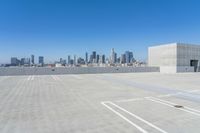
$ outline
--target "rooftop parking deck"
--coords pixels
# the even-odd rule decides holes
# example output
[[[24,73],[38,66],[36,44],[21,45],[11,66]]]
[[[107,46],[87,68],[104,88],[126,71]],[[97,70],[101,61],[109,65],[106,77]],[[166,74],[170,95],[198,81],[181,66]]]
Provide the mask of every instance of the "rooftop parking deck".
[[[171,74],[149,73],[129,73],[121,74],[117,74],[93,74],[71,75],[46,75],[40,76],[36,75],[24,76],[0,76],[0,133],[190,133],[200,133],[200,73]]]

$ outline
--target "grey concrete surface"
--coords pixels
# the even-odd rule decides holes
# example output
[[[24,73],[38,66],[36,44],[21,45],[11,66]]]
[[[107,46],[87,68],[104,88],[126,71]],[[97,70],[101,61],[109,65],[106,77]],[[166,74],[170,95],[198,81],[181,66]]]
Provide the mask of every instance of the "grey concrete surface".
[[[161,133],[200,133],[200,124],[200,73],[171,74],[149,73],[118,73],[116,74],[99,74],[65,75],[41,75],[19,76],[0,76],[0,133]],[[174,105],[180,105],[184,108],[175,108]]]
[[[37,67],[33,68],[35,67],[12,67],[14,68],[2,67],[4,68],[0,68],[0,76],[8,76],[25,75],[54,75],[71,74],[88,74],[105,73],[129,73],[146,72],[159,72],[159,67],[69,67],[63,68],[65,67],[57,68]]]

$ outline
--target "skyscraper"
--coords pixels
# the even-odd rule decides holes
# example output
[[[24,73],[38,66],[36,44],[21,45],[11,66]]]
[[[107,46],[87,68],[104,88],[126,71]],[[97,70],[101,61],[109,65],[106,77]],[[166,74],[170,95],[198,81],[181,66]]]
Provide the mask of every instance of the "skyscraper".
[[[122,54],[120,60],[121,65],[122,64],[126,63],[126,55],[124,54]]]
[[[76,54],[75,56],[74,54],[74,62],[73,62],[75,66],[77,63]]]
[[[31,55],[31,64],[34,64],[34,55]]]
[[[111,50],[110,63],[114,64],[115,62],[116,64],[117,58],[117,52],[116,54],[113,47]]]
[[[96,63],[96,51],[93,51],[92,54],[92,63]]]
[[[43,66],[44,64],[44,57],[43,56],[39,56],[39,64]]]
[[[97,53],[96,59],[96,63],[99,63],[99,59],[100,57]]]
[[[99,63],[104,64],[105,64],[105,55],[103,55],[99,57]]]
[[[93,55],[90,55],[90,58],[89,63],[93,63]]]
[[[15,66],[19,65],[20,61],[16,58],[18,57],[11,57],[11,66]]]
[[[114,53],[114,63],[117,63],[117,53]]]
[[[125,63],[129,63],[129,51],[126,51],[125,54]]]
[[[63,59],[61,57],[59,63],[61,63],[62,65]]]
[[[129,52],[130,63],[133,63],[133,52]]]
[[[69,54],[68,57],[68,64],[71,64],[71,59]]]
[[[102,63],[105,64],[106,62],[106,60],[105,55],[102,55]]]
[[[94,51],[92,52],[93,58],[94,59],[96,59],[96,51]]]
[[[86,51],[85,58],[85,63],[88,64],[88,53]]]
[[[21,60],[20,65],[24,65],[25,63],[25,58],[21,58]]]
[[[133,52],[127,51],[125,53],[125,57],[126,63],[131,63],[133,59]]]
[[[30,58],[25,58],[24,63],[24,65],[29,66],[30,66]]]
[[[65,60],[62,58],[61,57],[59,63],[63,65],[67,64],[66,63],[66,60]]]

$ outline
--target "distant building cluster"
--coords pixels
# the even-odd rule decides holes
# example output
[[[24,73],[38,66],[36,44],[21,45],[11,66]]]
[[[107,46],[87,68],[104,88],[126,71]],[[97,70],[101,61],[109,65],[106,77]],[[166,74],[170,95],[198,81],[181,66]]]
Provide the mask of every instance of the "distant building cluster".
[[[129,51],[126,51],[122,54],[118,56],[113,47],[111,50],[110,56],[108,57],[104,54],[101,55],[94,51],[90,54],[89,55],[87,51],[85,54],[85,56],[84,58],[73,55],[75,56],[68,55],[67,59],[60,58],[59,60],[54,62],[55,63],[46,63],[44,62],[44,58],[43,56],[39,56],[38,58],[38,62],[35,62],[35,56],[33,55],[32,54],[30,58],[23,58],[19,59],[16,57],[11,57],[11,63],[6,65],[7,66],[21,66],[28,67],[32,66],[39,67],[44,67],[48,66],[53,67],[71,67],[75,66],[78,67],[97,66],[103,67],[116,66],[140,66],[146,63],[136,61],[133,55],[133,52]]]
[[[119,56],[117,56],[117,54],[114,49],[113,47],[111,50],[110,56],[108,57],[107,58],[105,54],[99,55],[96,51],[92,51],[91,55],[90,53],[89,55],[87,51],[85,54],[85,58],[79,57],[78,58],[75,54],[74,56],[68,55],[67,61],[62,59],[61,57],[60,62],[56,62],[55,64],[57,67],[62,66],[99,66],[103,67],[110,66],[136,66],[144,64],[144,63],[136,61],[134,57],[133,56],[133,52],[129,51],[127,51]]]
[[[35,62],[35,56],[33,55],[32,54],[30,58],[23,58],[19,59],[16,57],[11,57],[11,63],[6,65],[9,66],[28,66],[26,67],[31,66],[40,66],[40,67],[44,66],[44,57],[43,56],[39,56],[38,59],[38,63]]]

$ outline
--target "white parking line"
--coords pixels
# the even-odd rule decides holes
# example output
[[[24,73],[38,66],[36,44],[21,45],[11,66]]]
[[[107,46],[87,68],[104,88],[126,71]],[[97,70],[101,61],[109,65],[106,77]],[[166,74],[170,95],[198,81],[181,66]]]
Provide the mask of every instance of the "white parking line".
[[[127,118],[118,112],[113,109],[109,106],[108,105],[107,106],[104,102],[100,103],[110,110],[123,119],[136,128],[141,132],[144,133],[148,133],[148,132],[136,124],[131,121]]]
[[[192,93],[195,92],[199,92],[200,90],[192,90],[188,92]]]
[[[138,98],[128,99],[117,100],[114,102],[120,102],[118,103],[123,102],[129,102],[136,101],[145,100],[147,98],[153,97],[151,96],[147,97]],[[169,97],[176,96],[181,94],[185,94],[182,92],[176,92],[178,93],[173,93],[161,95],[155,96],[156,97],[160,98]],[[193,90],[189,91],[185,91],[186,93],[190,93],[199,92],[200,90]]]
[[[29,81],[31,77],[30,75],[27,79]]]
[[[133,99],[128,99],[118,100],[114,102],[120,102],[118,103],[122,102],[126,102],[137,101],[144,100],[144,98],[137,98]]]
[[[155,129],[161,132],[162,133],[167,133],[167,132],[160,128],[151,123],[146,120],[145,120],[142,118],[130,112],[123,108],[118,105],[115,104],[111,102],[109,103],[121,110],[132,116],[137,119],[141,121]]]
[[[184,94],[184,92],[176,92],[178,93],[174,93],[162,95],[156,96],[160,98],[165,97],[169,97],[178,95],[183,94]],[[200,90],[193,90],[189,91],[185,91],[185,93],[189,93],[199,92]]]
[[[161,98],[166,97],[170,97],[182,94],[182,92],[176,92],[178,93],[174,93],[162,95],[158,95],[157,97]]]
[[[175,103],[164,100],[156,98],[153,98],[163,102],[170,104],[174,106],[174,105],[178,105],[179,104]],[[184,107],[184,108],[192,111],[200,113],[200,110],[195,109],[185,106]]]
[[[82,78],[78,75],[71,75],[73,78],[81,80]]]
[[[62,79],[60,79],[60,78],[54,75],[51,75],[52,78],[57,81]]]
[[[55,75],[51,75],[51,76],[54,80],[58,80],[53,76]]]
[[[29,76],[27,79],[28,81],[33,80],[34,80],[34,77],[36,76],[31,75],[33,76]]]
[[[33,77],[32,75],[31,80],[34,80],[34,76]]]
[[[174,106],[178,104],[170,104],[169,102],[153,97],[150,98],[145,98],[148,100],[158,103],[171,107],[176,109],[184,111],[188,113],[190,113],[194,115],[200,116],[200,114],[194,111],[191,111],[196,109],[189,108],[191,109],[185,108],[175,108]]]

